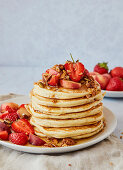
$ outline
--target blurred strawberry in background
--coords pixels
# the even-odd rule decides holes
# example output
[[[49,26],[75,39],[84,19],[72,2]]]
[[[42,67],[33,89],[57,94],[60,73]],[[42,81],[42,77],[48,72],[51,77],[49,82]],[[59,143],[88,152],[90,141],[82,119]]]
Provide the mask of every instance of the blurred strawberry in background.
[[[110,71],[110,73],[112,77],[116,77],[123,78],[123,67],[116,67]]]
[[[99,63],[95,65],[94,70],[93,72],[90,72],[90,74],[100,85],[102,90],[115,91],[123,91],[123,67],[117,67],[113,68],[109,73],[108,70],[109,72],[108,63],[106,62],[102,62],[104,63]]]
[[[102,63],[98,63],[94,68],[94,72],[99,72],[97,73],[103,74],[108,73],[108,68],[107,64],[109,63],[104,62]]]

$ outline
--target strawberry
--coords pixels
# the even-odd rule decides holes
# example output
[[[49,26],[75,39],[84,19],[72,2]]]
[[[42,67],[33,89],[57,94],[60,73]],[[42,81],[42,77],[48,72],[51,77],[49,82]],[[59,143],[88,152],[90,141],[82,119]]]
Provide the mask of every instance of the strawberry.
[[[28,138],[26,134],[24,133],[11,133],[9,136],[9,141],[10,141],[15,144],[19,145],[23,145],[27,144],[28,140]]]
[[[114,77],[112,78],[111,78],[106,88],[106,90],[111,91],[119,91],[123,90],[122,87],[123,87],[122,83],[123,85],[123,81],[118,77]]]
[[[102,90],[104,90],[106,87],[111,77],[110,74],[105,73],[107,74],[98,74],[100,73],[94,74],[97,72],[93,72],[92,74],[91,72],[92,77],[100,84]]]
[[[123,78],[122,80],[121,89],[119,90],[123,91]]]
[[[73,82],[75,81],[64,80],[60,80],[60,85],[65,88],[72,89],[77,89],[81,88],[81,83]]]
[[[59,75],[52,75],[52,76],[48,82],[49,85],[53,86],[57,86],[59,81]]]
[[[84,76],[90,76],[90,74],[88,70],[86,69],[85,68],[83,75]]]
[[[104,63],[98,63],[94,68],[94,72],[97,72],[101,74],[108,73],[108,68],[107,63],[103,62]]]
[[[1,119],[11,121],[9,122],[13,122],[17,120],[18,118],[18,116],[16,112],[10,113],[6,113],[8,112],[1,114],[0,117]]]
[[[0,114],[0,119],[4,119],[4,116],[5,118],[8,114],[8,112],[5,112]]]
[[[42,139],[35,135],[31,134],[29,134],[29,143],[33,145],[40,146],[46,143],[46,142],[42,140]]]
[[[25,104],[21,104],[19,107],[19,108],[23,107],[21,108],[25,108]]]
[[[51,68],[45,71],[47,72],[42,74],[43,80],[49,84],[51,86],[57,86],[59,82],[59,80],[60,74],[55,70]]]
[[[0,139],[4,140],[8,140],[8,136],[9,136],[7,131],[0,131]]]
[[[85,69],[83,64],[81,62],[77,61],[75,62],[77,63],[69,61],[65,63],[65,69],[67,73],[72,81],[79,82],[83,76],[84,72]]]
[[[26,135],[30,135],[28,134],[30,133],[34,134],[34,130],[32,126],[27,119],[20,119],[17,121],[13,122],[11,126],[13,131],[18,132],[22,132],[26,134]]]
[[[0,122],[0,131],[8,131],[6,132],[11,133],[10,129],[11,128],[4,123],[5,122]]]
[[[3,103],[1,106],[1,111],[2,113],[7,111],[10,112],[16,112],[19,107],[18,104],[14,103]]]
[[[114,67],[116,68],[112,69],[110,73],[112,77],[116,77],[123,78],[123,67]]]
[[[57,86],[59,81],[60,74],[55,70],[51,68],[47,70],[46,69],[46,73],[47,73],[51,76],[49,81],[48,82],[49,85],[53,86]]]
[[[47,70],[46,69],[46,73],[50,74],[51,75],[57,75],[59,73],[57,71],[51,68]]]

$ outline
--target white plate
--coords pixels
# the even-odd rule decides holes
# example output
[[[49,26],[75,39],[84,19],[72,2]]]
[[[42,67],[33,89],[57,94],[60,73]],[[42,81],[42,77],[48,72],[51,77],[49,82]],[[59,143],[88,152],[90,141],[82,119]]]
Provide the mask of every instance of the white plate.
[[[118,98],[123,98],[123,91],[112,91],[102,90],[102,92],[106,92],[105,97]]]
[[[0,144],[12,149],[25,152],[32,153],[60,153],[73,151],[88,147],[89,146],[93,145],[101,141],[109,136],[114,130],[116,128],[117,122],[115,115],[108,109],[105,106],[104,109],[104,115],[106,122],[106,126],[103,131],[98,134],[92,138],[89,139],[85,142],[78,145],[75,145],[66,147],[50,148],[43,148],[32,146],[34,147],[24,146],[23,146],[12,144],[8,142],[4,141],[0,141]],[[30,102],[29,101],[28,97],[24,96],[26,97],[20,97],[8,100],[6,101],[9,102],[15,102],[19,104],[26,103]]]

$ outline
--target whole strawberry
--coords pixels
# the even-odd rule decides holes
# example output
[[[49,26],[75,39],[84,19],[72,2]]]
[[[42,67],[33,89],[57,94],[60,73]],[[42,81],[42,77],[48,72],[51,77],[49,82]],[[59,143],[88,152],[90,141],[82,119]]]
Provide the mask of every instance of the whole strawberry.
[[[24,133],[11,133],[9,136],[9,141],[10,141],[15,144],[20,145],[24,145],[28,142],[28,138],[26,134]]]
[[[106,62],[102,62],[104,63],[98,63],[94,68],[94,72],[99,72],[97,73],[103,74],[108,73],[108,67]]]
[[[118,77],[123,78],[123,67],[114,67],[116,68],[112,69],[110,73],[112,77]]]
[[[123,81],[118,77],[114,77],[112,78],[111,78],[106,88],[106,90],[111,91],[122,91],[123,89]]]

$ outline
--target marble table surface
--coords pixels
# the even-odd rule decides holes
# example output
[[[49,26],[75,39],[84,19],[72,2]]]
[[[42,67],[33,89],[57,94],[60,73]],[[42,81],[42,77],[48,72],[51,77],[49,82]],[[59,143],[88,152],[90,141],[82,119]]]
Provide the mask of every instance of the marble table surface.
[[[30,90],[33,88],[33,82],[37,81],[37,80],[41,79],[41,75],[45,68],[44,66],[43,69],[39,67],[0,67],[0,95],[11,93],[21,94],[28,95]],[[103,102],[105,106],[111,110],[116,116],[118,121],[117,127],[114,133],[119,139],[123,130],[123,98],[104,98]]]

